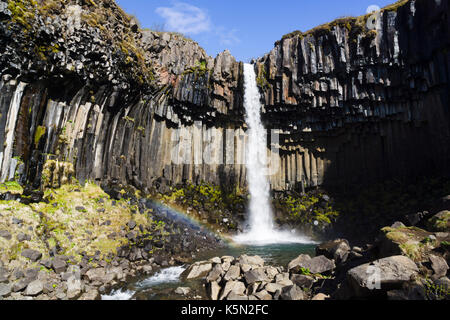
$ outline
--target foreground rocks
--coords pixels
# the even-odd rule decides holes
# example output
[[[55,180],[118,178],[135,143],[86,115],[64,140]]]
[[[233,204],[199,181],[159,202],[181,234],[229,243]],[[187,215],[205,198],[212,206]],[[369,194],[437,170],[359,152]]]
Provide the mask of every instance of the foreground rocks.
[[[450,300],[449,260],[450,256],[448,243],[449,239],[448,228],[434,233],[415,227],[408,227],[401,223],[396,223],[389,227],[381,229],[378,241],[361,247],[352,247],[347,240],[341,239],[325,242],[316,247],[316,258],[303,253],[289,262],[287,266],[268,266],[261,257],[243,255],[237,258],[226,256],[213,258],[207,261],[196,262],[187,269],[183,276],[188,279],[197,279],[203,281],[209,299],[214,300],[323,300],[376,299],[401,300]],[[442,219],[442,214],[437,217]]]

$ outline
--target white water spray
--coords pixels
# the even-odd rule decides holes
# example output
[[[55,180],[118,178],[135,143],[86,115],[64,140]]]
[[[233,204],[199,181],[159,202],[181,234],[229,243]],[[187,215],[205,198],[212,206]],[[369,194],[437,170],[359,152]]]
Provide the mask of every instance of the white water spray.
[[[262,124],[260,114],[261,110],[260,95],[257,85],[255,70],[253,65],[244,64],[244,78],[245,86],[244,105],[246,112],[246,122],[249,128],[248,132],[247,153],[246,163],[249,192],[251,197],[249,208],[249,228],[246,232],[235,237],[234,241],[244,244],[263,245],[282,243],[302,243],[311,242],[306,239],[296,236],[290,232],[284,231],[276,230],[273,223],[273,219],[270,202],[270,186],[268,177],[269,169],[269,165],[267,151],[267,131]]]

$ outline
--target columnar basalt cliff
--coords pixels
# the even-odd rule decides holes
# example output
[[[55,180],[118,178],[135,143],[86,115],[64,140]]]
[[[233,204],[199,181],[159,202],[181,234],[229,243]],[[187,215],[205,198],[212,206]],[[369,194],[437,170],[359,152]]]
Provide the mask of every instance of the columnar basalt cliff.
[[[73,164],[73,176],[82,181],[92,180],[133,186],[146,192],[187,181],[208,183],[230,187],[246,185],[244,154],[246,141],[243,104],[243,66],[226,51],[211,59],[195,42],[178,34],[143,30],[112,1],[46,1],[10,0],[0,2],[0,135],[1,181],[17,179],[36,188],[43,182],[60,184],[59,175],[72,174],[71,166],[43,168],[48,159]],[[376,30],[367,30],[369,16],[341,19],[306,33],[294,32],[275,44],[275,49],[255,63],[259,84],[265,100],[264,122],[267,127],[280,133],[280,170],[270,178],[274,190],[283,190],[307,186],[368,183],[385,179],[437,174],[449,175],[450,146],[448,78],[450,66],[447,1],[410,0],[383,10],[376,22]]]
[[[174,185],[184,180],[205,181],[216,184],[227,182],[227,176],[243,184],[245,179],[244,166],[238,165],[234,173],[234,155],[222,154],[224,141],[242,133],[242,94],[241,66],[227,50],[212,60],[195,42],[175,33],[162,33],[140,30],[135,21],[122,12],[113,1],[102,1],[98,5],[91,1],[44,2],[22,1],[0,2],[1,34],[1,125],[1,181],[10,180],[19,176],[22,182],[31,181],[36,188],[41,183],[41,175],[44,164],[49,159],[73,163],[76,177],[82,181],[87,179],[132,185],[147,191],[164,180]],[[203,159],[205,147],[218,150],[210,153],[215,159]],[[50,170],[49,175],[57,175]]]
[[[450,144],[449,79],[450,69],[448,1],[401,1],[383,10],[379,15],[369,15],[357,18],[343,18],[326,25],[320,26],[306,33],[294,32],[276,43],[274,49],[257,62],[259,84],[263,92],[266,106],[265,121],[268,128],[280,129],[281,159],[281,170],[272,179],[273,188],[280,190],[301,185],[313,186],[322,185],[366,184],[392,178],[404,179],[409,177],[437,175],[448,176],[450,172]]]

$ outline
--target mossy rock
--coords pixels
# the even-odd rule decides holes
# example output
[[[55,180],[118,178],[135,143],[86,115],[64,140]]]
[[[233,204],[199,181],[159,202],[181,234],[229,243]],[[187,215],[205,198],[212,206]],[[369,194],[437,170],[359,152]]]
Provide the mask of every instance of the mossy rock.
[[[406,227],[386,227],[381,230],[384,235],[380,245],[380,257],[385,257],[402,254],[417,262],[427,261],[427,254],[437,246],[437,242],[429,240],[432,233],[429,232],[416,227]]]
[[[427,221],[427,227],[430,231],[441,232],[449,232],[450,230],[450,211],[445,210],[440,212],[431,218]]]

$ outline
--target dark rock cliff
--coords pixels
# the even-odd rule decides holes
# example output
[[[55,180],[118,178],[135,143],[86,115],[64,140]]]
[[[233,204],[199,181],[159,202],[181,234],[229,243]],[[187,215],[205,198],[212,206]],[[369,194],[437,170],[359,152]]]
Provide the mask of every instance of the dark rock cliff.
[[[194,42],[178,34],[144,31],[112,1],[95,2],[91,1],[16,1],[0,2],[0,33],[1,49],[0,68],[2,76],[0,84],[0,140],[5,142],[0,146],[2,181],[20,177],[22,182],[30,181],[36,187],[40,184],[42,168],[48,159],[74,163],[76,177],[81,180],[91,179],[132,185],[147,191],[157,180],[175,184],[187,179],[197,181],[203,180],[217,184],[231,175],[219,164],[224,161],[210,161],[210,165],[203,165],[202,150],[207,146],[222,146],[227,127],[234,136],[234,129],[242,127],[242,90],[241,67],[227,50],[213,60]],[[186,151],[194,139],[196,148]],[[238,168],[238,179],[244,181],[244,176]],[[187,144],[178,143],[185,139]]]
[[[215,58],[210,58],[198,44],[175,33],[161,33],[143,30],[112,1],[50,1],[10,0],[0,2],[0,142],[1,180],[19,179],[39,187],[44,166],[48,160],[73,163],[76,177],[80,180],[92,180],[131,185],[146,191],[180,183],[186,180],[228,186],[245,186],[244,152],[246,143],[243,103],[243,67],[226,50]],[[271,178],[273,189],[280,190],[308,186],[364,183],[418,175],[449,174],[450,146],[448,77],[450,73],[448,1],[410,1],[383,11],[376,23],[376,31],[366,29],[368,17],[342,19],[304,34],[298,32],[284,37],[270,53],[257,61],[258,83],[265,99],[264,120],[268,128],[280,133],[280,153],[271,155],[280,162],[280,169]]]
[[[450,66],[449,7],[449,1],[421,0],[399,2],[384,9],[379,16],[367,16],[356,18],[344,18],[316,28],[306,33],[296,32],[286,36],[275,44],[275,48],[257,62],[258,83],[264,93],[265,103],[265,121],[268,128],[281,129],[280,143],[281,171],[271,179],[275,190],[302,184],[310,186],[322,185],[365,184],[392,178],[402,179],[410,177],[435,175],[448,176],[450,172],[450,136],[449,83]]]

